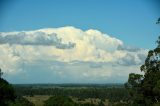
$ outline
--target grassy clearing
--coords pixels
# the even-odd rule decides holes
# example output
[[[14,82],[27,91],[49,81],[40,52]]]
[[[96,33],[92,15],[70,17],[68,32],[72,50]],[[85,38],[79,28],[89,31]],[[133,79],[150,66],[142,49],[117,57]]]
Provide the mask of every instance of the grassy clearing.
[[[73,101],[77,103],[82,104],[88,103],[98,105],[101,101],[100,99],[96,98],[89,98],[82,100],[77,99],[79,98],[71,97]],[[106,100],[102,101],[104,105],[107,106],[108,106],[109,102],[108,99],[104,99]]]
[[[44,100],[45,102],[48,98],[49,99],[50,96],[48,95],[33,95],[35,96],[30,97],[32,96],[24,96],[24,98],[25,98],[31,102],[35,104],[35,106],[43,106],[44,104]]]
[[[52,96],[46,95],[33,95],[35,96],[30,97],[32,96],[24,96],[24,98],[25,98],[31,102],[35,104],[35,106],[43,106],[44,105],[44,101],[45,101],[51,97]],[[83,100],[79,100],[79,99],[75,97],[71,97],[71,99],[75,102],[79,104],[91,103],[92,104],[98,105],[99,104],[101,100],[97,98],[88,98]],[[109,102],[108,99],[105,99],[103,102],[104,105],[107,106],[108,106]]]

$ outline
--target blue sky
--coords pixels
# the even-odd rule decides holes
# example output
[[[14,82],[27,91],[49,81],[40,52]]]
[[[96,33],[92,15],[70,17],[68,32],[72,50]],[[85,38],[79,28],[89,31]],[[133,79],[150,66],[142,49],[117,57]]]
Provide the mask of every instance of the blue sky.
[[[149,49],[154,49],[156,46],[155,42],[160,32],[160,26],[155,24],[160,15],[160,4],[159,0],[92,0],[1,0],[0,5],[0,67],[4,73],[4,77],[11,83],[123,83],[127,81],[129,72],[140,73],[139,67],[144,63],[147,53]]]
[[[8,2],[1,2],[1,11],[2,13],[0,19],[0,31],[13,31],[30,30],[43,28],[54,27],[73,26],[82,29],[86,30],[91,28],[96,29],[120,39],[127,44],[144,48],[151,48],[155,47],[155,41],[159,33],[159,26],[155,24],[157,19],[160,15],[159,13],[160,9],[160,2],[157,0],[118,0],[61,0],[2,0]]]

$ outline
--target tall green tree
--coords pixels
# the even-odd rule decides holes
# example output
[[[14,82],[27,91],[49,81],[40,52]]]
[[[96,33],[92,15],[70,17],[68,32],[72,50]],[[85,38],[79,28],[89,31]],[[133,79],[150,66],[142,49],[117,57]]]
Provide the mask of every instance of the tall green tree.
[[[0,68],[0,79],[3,74],[3,72],[1,70]]]
[[[0,106],[7,106],[9,102],[11,102],[15,100],[15,96],[13,87],[11,87],[13,86],[9,84],[6,80],[1,77],[2,76],[2,72],[0,68]]]
[[[140,69],[144,74],[142,75],[133,73],[129,74],[129,78],[127,83],[125,83],[125,86],[129,93],[131,98],[131,102],[130,100],[131,105],[136,106],[160,106],[160,72],[160,36],[157,41],[156,40],[157,46],[155,49],[149,51],[146,59],[144,64],[140,67]],[[160,17],[157,22],[158,25],[160,22]]]

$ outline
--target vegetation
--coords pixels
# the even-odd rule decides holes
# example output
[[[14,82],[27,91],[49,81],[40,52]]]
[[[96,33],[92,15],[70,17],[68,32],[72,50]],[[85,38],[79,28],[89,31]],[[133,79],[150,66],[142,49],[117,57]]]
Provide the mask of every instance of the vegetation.
[[[40,87],[38,88],[33,86],[29,86],[23,85],[25,86],[20,85],[22,86],[16,86],[15,84],[14,88],[17,95],[22,96],[26,95],[30,96],[37,95],[44,95],[61,96],[67,96],[76,97],[83,100],[84,99],[89,98],[93,98],[106,99],[106,98],[110,100],[110,102],[121,101],[126,101],[129,96],[126,89],[123,87],[124,88],[119,87],[121,88],[108,87],[110,88],[106,87],[107,88],[101,87],[75,87],[77,88],[72,87],[68,88],[64,87],[60,87],[46,88]]]
[[[153,50],[150,50],[144,64],[140,68],[144,75],[143,75],[132,73],[129,76],[128,82],[125,85],[128,90],[129,94],[130,94],[131,100],[129,101],[131,105],[136,106],[159,106],[160,104],[160,36],[157,41],[158,46]],[[160,19],[159,18],[157,24],[159,24]]]
[[[18,97],[16,96],[13,88],[11,84],[9,84],[6,80],[2,78],[3,73],[2,72],[0,68],[0,106],[35,106],[26,99],[22,97]]]
[[[3,73],[2,72],[0,68],[0,106],[6,106],[9,102],[14,101],[15,97],[14,90],[12,86],[13,85],[11,85],[5,80],[1,77]]]
[[[55,97],[50,97],[46,102],[45,100],[45,105],[43,106],[75,106],[75,104],[72,100],[71,98],[61,96],[57,96]]]
[[[82,84],[78,85],[70,84],[66,85],[66,84],[55,85],[51,84],[43,85],[24,85],[26,84],[20,85],[12,85],[10,84],[5,80],[1,78],[1,80],[0,84],[1,90],[0,94],[2,99],[1,98],[0,106],[35,106],[33,105],[40,106],[44,106],[42,105],[49,106],[105,106],[106,104],[110,106],[116,106],[120,104],[124,104],[126,103],[122,101],[126,101],[129,96],[125,88],[120,84],[110,84],[106,85],[100,84],[99,85],[95,84],[91,85],[92,84],[84,85]],[[2,71],[1,73],[0,75],[2,75]]]
[[[83,103],[73,101],[70,97],[62,96],[52,96],[54,97],[50,97],[46,102],[45,100],[45,105],[44,106],[97,106],[98,105],[95,105],[95,104],[87,102],[83,102]],[[97,104],[99,105],[98,106],[105,106],[104,105],[102,102],[102,101]]]
[[[34,104],[30,102],[26,99],[22,97],[17,97],[14,102],[10,102],[9,105],[10,106],[34,106]]]
[[[31,102],[36,106],[44,106],[44,101],[48,100],[51,96],[47,95],[35,95],[33,96],[22,96],[25,98],[29,101]]]
[[[55,86],[54,84],[46,85],[41,84],[35,85],[28,85],[22,84],[24,85],[14,85],[14,88],[17,95],[22,96],[29,100],[31,102],[38,106],[42,105],[44,101],[44,98],[49,98],[49,97],[53,98],[48,100],[44,103],[50,104],[49,103],[55,102],[57,103],[59,101],[55,101],[55,96],[56,98],[60,98],[63,100],[68,98],[72,99],[72,103],[70,103],[75,105],[73,106],[95,106],[93,105],[99,106],[103,106],[105,103],[105,106],[117,106],[121,104],[124,104],[121,106],[125,106],[126,102],[127,101],[129,96],[126,89],[120,85],[116,85],[116,87],[113,87],[113,85],[105,85],[105,87],[99,84],[100,85],[95,85],[92,87],[91,87],[92,85],[86,87],[86,85],[80,85],[80,87],[79,88],[77,84],[75,88],[75,86],[74,84],[70,86],[69,85],[64,87],[64,85],[63,84],[57,85]],[[61,98],[64,97],[66,98]]]

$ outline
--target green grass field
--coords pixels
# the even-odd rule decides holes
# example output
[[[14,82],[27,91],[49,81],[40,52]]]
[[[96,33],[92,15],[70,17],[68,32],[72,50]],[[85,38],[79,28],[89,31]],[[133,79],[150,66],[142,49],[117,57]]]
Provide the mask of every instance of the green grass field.
[[[33,95],[35,96],[30,97],[32,96],[24,96],[24,98],[25,98],[31,102],[35,104],[35,106],[43,106],[44,104],[44,100],[45,102],[48,98],[49,99],[50,96],[48,95]]]
[[[31,102],[35,104],[35,106],[43,106],[44,105],[44,101],[47,101],[45,100],[50,99],[48,98],[52,96],[46,95],[36,95],[32,96],[22,96]],[[97,105],[98,105],[98,104],[101,100],[97,98],[89,98],[82,100],[77,99],[79,98],[71,97],[72,100],[77,103],[83,104],[87,103],[91,103]],[[103,102],[105,106],[108,106],[109,102],[106,98]]]

